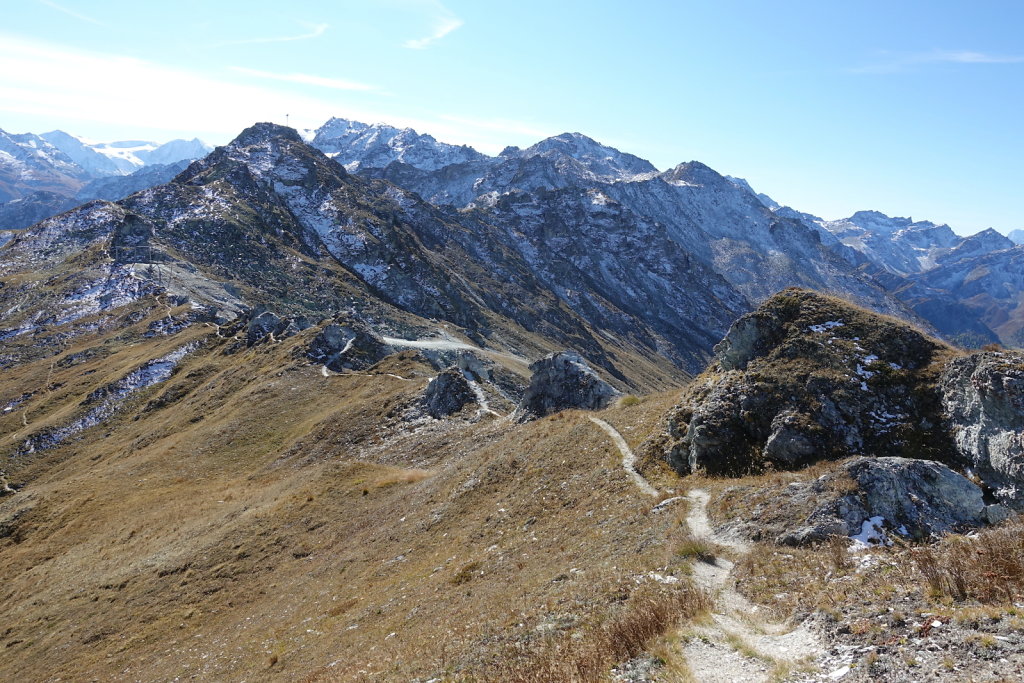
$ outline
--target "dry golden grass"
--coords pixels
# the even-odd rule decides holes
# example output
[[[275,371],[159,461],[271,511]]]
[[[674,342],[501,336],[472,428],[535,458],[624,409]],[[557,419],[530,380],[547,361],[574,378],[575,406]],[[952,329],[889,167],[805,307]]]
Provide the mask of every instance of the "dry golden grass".
[[[956,601],[974,600],[986,604],[1018,604],[1024,597],[1024,521],[1016,517],[1003,526],[987,530],[972,537],[952,536],[936,546],[915,548],[913,554],[914,565],[935,596],[947,596]]]
[[[622,472],[614,444],[582,414],[566,412],[535,423],[408,421],[430,370],[411,352],[397,355],[366,375],[321,376],[318,369],[293,360],[297,339],[223,355],[223,340],[188,358],[170,380],[141,394],[108,423],[48,452],[7,462],[12,480],[28,483],[22,492],[0,500],[0,594],[6,621],[0,633],[0,671],[6,680],[110,680],[233,679],[400,680],[442,674],[470,678],[494,675],[501,657],[525,643],[522,656],[539,662],[553,651],[551,641],[583,663],[610,638],[637,645],[664,624],[686,616],[699,598],[683,590],[658,607],[635,596],[638,577],[663,565],[674,522],[669,515],[650,515],[651,503]],[[0,432],[11,445],[27,433],[74,415],[91,382],[112,380],[183,341],[97,335],[79,342],[60,357],[95,345],[110,351],[72,367],[42,359],[9,372],[4,390],[16,395],[47,382],[63,385],[27,401],[28,429],[11,414],[0,419]],[[662,417],[658,401],[646,400],[612,415],[631,442],[641,439]],[[553,619],[559,625],[555,636],[538,637]]]
[[[563,637],[549,639],[539,645],[525,648],[525,652],[507,652],[484,675],[484,679],[514,683],[562,683],[603,680],[614,665],[640,655],[661,635],[684,620],[691,619],[709,610],[713,602],[705,592],[692,588],[669,590],[663,587],[653,588],[648,585],[632,594],[622,607],[604,621],[586,630],[580,639]]]

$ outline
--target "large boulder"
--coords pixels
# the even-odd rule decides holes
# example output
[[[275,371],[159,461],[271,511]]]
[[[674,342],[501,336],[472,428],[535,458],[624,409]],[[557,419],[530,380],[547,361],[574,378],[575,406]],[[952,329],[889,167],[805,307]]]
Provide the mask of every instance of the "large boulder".
[[[282,319],[275,314],[269,311],[264,311],[252,317],[249,321],[246,327],[246,343],[251,346],[258,343],[270,337],[282,324]]]
[[[380,361],[394,351],[381,338],[362,321],[344,316],[340,316],[321,330],[310,342],[306,354],[309,359],[322,364],[332,371],[357,370],[365,369]]]
[[[428,414],[437,419],[447,417],[462,410],[466,405],[477,402],[477,397],[465,375],[458,367],[451,367],[440,373],[430,381],[426,388],[423,399],[424,406]]]
[[[599,377],[578,354],[567,352],[559,352],[550,354],[530,365],[532,373],[530,384],[524,394],[516,413],[518,421],[528,421],[570,408],[597,410],[607,407],[620,393]]]
[[[250,347],[266,340],[283,340],[311,327],[311,323],[305,318],[301,316],[283,318],[269,311],[263,311],[250,318],[246,326],[246,344]]]
[[[941,377],[942,402],[954,443],[962,456],[998,500],[1018,510],[1024,510],[1024,354],[1003,352],[981,352],[953,359],[947,366]]]
[[[957,451],[942,426],[940,399],[935,386],[944,359],[953,350],[906,324],[834,298],[793,288],[775,295],[754,312],[738,319],[716,349],[715,361],[687,389],[680,404],[670,413],[664,458],[681,474],[698,471],[721,475],[736,475],[774,469],[795,469],[822,459],[840,459],[857,455],[891,455],[951,462]]]
[[[797,545],[824,540],[832,536],[852,536],[862,531],[865,523],[873,520],[889,531],[908,538],[923,539],[983,525],[989,521],[990,507],[985,505],[981,488],[963,476],[938,462],[894,457],[865,458],[861,457],[846,463],[836,471],[825,475],[809,485],[811,494],[846,490],[844,495],[828,495],[800,526],[782,534],[777,540],[784,544]],[[798,498],[802,492],[793,489],[789,494]]]

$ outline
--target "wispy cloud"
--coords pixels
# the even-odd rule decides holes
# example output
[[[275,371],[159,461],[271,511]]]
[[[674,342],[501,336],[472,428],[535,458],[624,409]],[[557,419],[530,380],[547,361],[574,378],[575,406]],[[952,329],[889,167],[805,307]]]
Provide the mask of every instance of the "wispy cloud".
[[[234,40],[217,43],[215,47],[238,45],[288,42],[305,40],[318,38],[324,34],[328,29],[329,25],[325,23],[319,24],[314,24],[306,22],[299,22],[300,25],[308,30],[304,33],[291,35],[260,38],[254,38]]]
[[[510,144],[531,144],[551,131],[513,120],[444,115],[427,111],[416,117],[402,112],[400,106],[364,108],[358,104],[362,91],[338,92],[337,85],[355,85],[343,80],[298,74],[253,73],[259,80],[230,77],[244,72],[236,68],[215,76],[208,71],[190,70],[116,54],[85,50],[0,32],[0,117],[23,121],[26,130],[61,128],[96,138],[106,134],[91,132],[116,129],[119,136],[161,139],[168,135],[183,137],[199,136],[216,145],[225,142],[256,121],[285,122],[285,112],[292,112],[290,123],[298,129],[316,128],[335,115],[366,122],[384,122],[429,133],[446,142],[469,145],[493,154]],[[278,85],[287,81],[306,82],[310,79],[330,85],[324,89],[299,92]],[[384,91],[372,90],[375,99]]]
[[[300,73],[279,73],[263,71],[239,66],[232,66],[228,68],[235,72],[260,78],[315,86],[339,90],[360,91],[370,91],[377,90],[377,86],[347,80]]]
[[[76,11],[52,1],[53,0],[37,0],[38,3],[71,16],[81,21],[101,26],[107,26],[104,23],[94,18]]]
[[[432,32],[424,37],[406,41],[403,46],[410,49],[424,49],[464,25],[464,22],[452,13],[449,9],[439,2],[428,2],[434,16],[432,20]]]
[[[1024,63],[1024,56],[1018,55],[1001,55],[968,50],[936,50],[907,54],[884,53],[876,63],[850,68],[849,72],[865,74],[896,73],[909,71],[932,64],[1007,64]]]

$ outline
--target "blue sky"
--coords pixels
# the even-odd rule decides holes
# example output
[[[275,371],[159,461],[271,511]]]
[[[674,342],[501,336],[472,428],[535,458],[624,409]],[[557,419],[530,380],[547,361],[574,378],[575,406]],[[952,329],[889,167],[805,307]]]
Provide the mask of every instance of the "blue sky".
[[[256,120],[288,121],[297,127],[317,127],[330,115],[405,125],[494,154],[507,144],[526,145],[562,131],[577,131],[650,160],[662,170],[695,158],[726,174],[741,176],[778,201],[830,219],[868,208],[949,224],[964,234],[992,226],[1002,231],[1024,227],[1019,191],[1024,183],[1024,2],[729,1],[697,2],[530,0],[508,3],[456,0],[219,1],[3,0],[4,22],[0,29],[0,127],[11,132],[42,132],[56,128],[97,140],[196,137],[222,144]]]

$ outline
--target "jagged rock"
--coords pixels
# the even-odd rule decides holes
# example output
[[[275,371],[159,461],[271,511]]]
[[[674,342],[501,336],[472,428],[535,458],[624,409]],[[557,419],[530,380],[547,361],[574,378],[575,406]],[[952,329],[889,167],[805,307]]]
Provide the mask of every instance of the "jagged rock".
[[[438,419],[449,416],[460,411],[467,405],[477,401],[476,395],[462,371],[457,367],[452,367],[440,373],[430,381],[426,388],[423,399],[425,407],[429,415]]]
[[[532,375],[530,383],[516,412],[520,421],[526,421],[571,408],[597,410],[608,406],[619,394],[612,386],[602,380],[579,355],[569,352],[559,352],[550,354],[530,365]]]
[[[492,361],[485,359],[470,351],[460,351],[456,359],[456,366],[465,373],[468,373],[478,381],[493,381],[493,373],[495,365]]]
[[[716,349],[716,361],[690,385],[668,422],[669,447],[663,455],[680,474],[695,471],[729,475],[761,471],[769,467],[793,469],[821,459],[840,459],[856,455],[894,455],[952,462],[957,453],[948,434],[942,428],[938,393],[934,388],[937,363],[947,347],[906,325],[834,298],[792,288],[775,295],[754,312],[739,318]]]
[[[860,531],[864,522],[875,517],[882,517],[890,529],[904,536],[920,539],[986,524],[990,519],[980,488],[965,477],[937,462],[894,457],[862,458],[847,463],[836,472],[825,475],[810,485],[817,492],[834,489],[839,478],[849,478],[853,483],[853,490],[846,495],[827,501],[812,512],[804,525],[779,537],[778,542],[789,545],[799,545],[824,540],[831,536],[850,536]]]
[[[341,317],[324,327],[312,340],[307,351],[307,358],[324,365],[330,370],[337,372],[345,370],[358,370],[367,368],[383,359],[392,352],[391,348],[362,321]]]
[[[280,317],[273,313],[268,311],[264,311],[251,319],[247,325],[246,340],[248,345],[253,345],[261,341],[266,338],[282,325],[282,321]]]
[[[1024,353],[983,352],[956,358],[947,365],[941,380],[942,403],[946,413],[953,440],[962,455],[1000,502],[1018,510],[1024,510]]]

